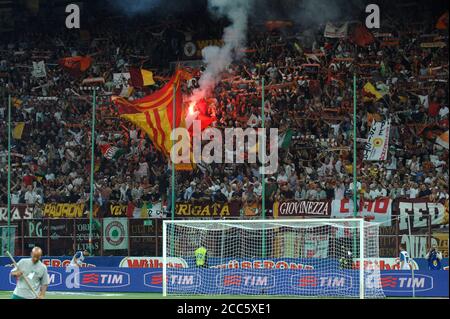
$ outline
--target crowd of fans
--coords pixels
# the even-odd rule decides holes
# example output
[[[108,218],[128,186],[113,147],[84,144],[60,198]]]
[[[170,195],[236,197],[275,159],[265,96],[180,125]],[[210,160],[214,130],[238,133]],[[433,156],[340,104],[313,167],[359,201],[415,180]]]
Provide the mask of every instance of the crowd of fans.
[[[448,200],[448,150],[436,144],[432,132],[448,130],[448,46],[426,48],[421,46],[425,35],[443,36],[443,42],[448,43],[448,33],[433,29],[435,17],[430,17],[413,24],[408,22],[404,20],[386,23],[379,33],[399,41],[397,45],[387,45],[388,40],[377,36],[374,42],[364,47],[356,45],[349,38],[335,39],[324,37],[324,24],[304,29],[296,27],[270,31],[262,25],[250,25],[245,56],[233,62],[223,73],[223,79],[209,96],[214,99],[206,112],[216,120],[212,125],[218,128],[259,126],[261,119],[261,79],[265,79],[266,127],[279,128],[281,134],[292,129],[293,135],[290,146],[279,149],[279,167],[277,173],[266,177],[266,201],[343,199],[352,195],[353,151],[353,75],[357,74],[357,156],[358,194],[363,199],[390,198],[427,198],[431,201]],[[106,83],[99,88],[96,115],[95,184],[95,202],[101,206],[111,202],[140,205],[145,202],[170,204],[170,166],[164,156],[156,151],[148,137],[130,123],[119,118],[108,92],[118,93],[112,81],[113,73],[126,72],[128,66],[142,64],[153,71],[158,84],[134,91],[131,98],[141,97],[160,88],[173,71],[168,62],[184,58],[183,44],[193,39],[220,38],[224,24],[205,21],[185,22],[167,20],[160,23],[134,24],[115,21],[101,23],[91,30],[87,38],[71,32],[37,30],[24,32],[0,43],[0,205],[6,205],[7,157],[7,95],[12,95],[12,123],[25,122],[22,138],[12,140],[12,177],[11,204],[76,203],[89,201],[92,103],[89,93],[80,89],[82,79],[104,77]],[[237,200],[249,204],[261,201],[262,181],[256,164],[210,164],[185,172],[177,172],[176,195],[178,201],[206,200],[221,201]],[[373,116],[379,120],[391,118],[389,153],[386,161],[362,161],[364,144]],[[79,78],[75,78],[57,64],[58,59],[69,56],[90,54],[93,59],[92,66]],[[103,157],[98,146],[102,143],[108,143],[125,151],[120,158],[112,160]],[[368,81],[385,93],[381,100],[366,99],[361,92]],[[47,72],[45,79],[31,76],[32,61],[45,60]],[[194,70],[195,78],[182,88],[187,97],[196,87],[204,66]],[[248,121],[256,117],[256,124]]]

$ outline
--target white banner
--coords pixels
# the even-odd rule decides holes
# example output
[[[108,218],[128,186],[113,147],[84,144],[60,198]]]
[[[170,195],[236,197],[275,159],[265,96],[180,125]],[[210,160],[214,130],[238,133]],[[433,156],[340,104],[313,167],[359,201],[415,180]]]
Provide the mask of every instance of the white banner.
[[[333,38],[344,38],[347,36],[348,24],[347,22],[345,23],[340,27],[338,27],[333,24],[329,22],[326,25],[324,32],[324,37]]]
[[[369,132],[367,142],[364,148],[364,155],[363,159],[369,161],[383,161],[387,159],[389,143],[390,119],[378,122],[373,121],[371,128]]]
[[[104,250],[109,250],[128,249],[128,218],[103,218],[103,246]]]
[[[439,203],[428,202],[424,199],[405,199],[398,201],[398,212],[400,219],[399,227],[401,231],[408,229],[408,215],[410,219],[409,223],[412,229],[423,228],[428,227],[428,215],[432,226],[444,224],[446,220],[448,221],[448,212],[446,212],[446,208],[443,203]]]
[[[45,63],[44,61],[39,61],[41,62],[33,62],[33,67],[32,76],[36,78],[43,78],[47,76],[46,72]]]
[[[130,78],[130,73],[128,72],[126,73],[114,73],[113,76],[113,82],[116,88],[129,87],[128,82]]]
[[[382,223],[384,223],[380,226],[391,226],[392,204],[392,200],[389,198],[382,198],[374,200],[360,200],[358,204],[358,210],[357,217],[362,217],[367,220]],[[331,214],[332,218],[348,218],[353,217],[354,212],[353,207],[353,201],[349,199],[343,199],[341,200],[333,200],[332,203]]]

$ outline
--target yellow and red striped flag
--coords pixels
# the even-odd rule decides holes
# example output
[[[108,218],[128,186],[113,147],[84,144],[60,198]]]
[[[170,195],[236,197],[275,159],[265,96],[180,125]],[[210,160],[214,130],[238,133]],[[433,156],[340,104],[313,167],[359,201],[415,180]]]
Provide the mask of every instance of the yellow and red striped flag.
[[[172,144],[170,135],[173,128],[181,127],[185,127],[186,110],[182,99],[181,84],[181,80],[187,79],[188,73],[183,70],[177,70],[169,82],[161,89],[154,93],[143,98],[132,101],[128,101],[122,97],[114,96],[111,100],[119,107],[119,116],[131,122],[145,131],[152,141],[156,148],[169,157]],[[176,90],[175,95],[175,101],[176,105],[175,110],[175,124],[173,121],[173,107],[174,89]]]

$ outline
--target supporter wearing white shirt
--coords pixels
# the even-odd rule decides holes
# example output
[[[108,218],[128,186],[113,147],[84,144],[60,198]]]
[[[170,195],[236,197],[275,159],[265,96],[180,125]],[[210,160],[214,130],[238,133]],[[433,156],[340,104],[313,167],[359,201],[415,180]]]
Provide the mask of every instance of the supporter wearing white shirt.
[[[124,183],[120,186],[119,190],[120,192],[120,201],[122,202],[126,202],[128,199],[127,192],[129,188],[128,184]]]
[[[130,139],[135,140],[137,140],[138,133],[136,129],[131,129],[129,132]]]
[[[284,167],[286,174],[288,177],[289,178],[295,170],[295,168],[293,164],[289,163],[287,164],[285,164]]]
[[[341,172],[342,164],[341,160],[339,158],[334,165],[336,172],[339,173]]]
[[[328,175],[332,174],[333,172],[333,161],[334,160],[330,159],[326,161],[325,166],[325,174]]]
[[[80,177],[76,177],[72,182],[73,185],[76,186],[81,186],[83,183],[83,178],[79,176]]]
[[[339,181],[337,185],[335,186],[334,191],[334,195],[335,193],[334,199],[339,200],[343,199],[345,195],[345,185],[341,182]]]
[[[356,186],[357,184],[357,189],[358,191],[361,190],[361,182],[357,181]],[[352,191],[353,191],[353,182],[349,182],[349,190]]]
[[[17,192],[11,193],[11,204],[16,205],[14,204],[19,204],[20,200],[21,192],[20,190]]]
[[[282,168],[279,175],[278,174],[277,181],[278,183],[282,182],[286,182],[287,184],[288,180],[288,177],[285,171],[284,172],[284,168]]]
[[[29,188],[28,189],[24,196],[25,202],[25,203],[29,205],[33,205],[38,201],[39,197],[39,196],[34,189],[33,190],[31,185],[27,187]]]
[[[183,195],[184,200],[190,200],[192,196],[193,192],[194,194],[196,184],[195,182],[191,182],[189,187],[185,190],[184,197]]]
[[[448,115],[449,111],[449,108],[446,106],[442,107],[441,108],[439,111],[439,117],[442,118]]]
[[[318,176],[323,177],[326,175],[326,165],[327,164],[323,163],[322,164],[317,170],[317,172]]]
[[[413,183],[412,184],[409,189],[408,191],[407,189],[407,195],[409,192],[409,198],[414,199],[412,198],[417,198],[418,194],[419,194],[419,190],[416,185],[417,184]]]
[[[425,184],[432,184],[434,182],[435,178],[434,176],[429,176],[431,175],[427,173],[425,176],[424,181]]]
[[[371,187],[371,191],[370,189],[368,196],[369,194],[369,199],[373,200],[381,196],[380,195],[380,194],[378,190],[375,185],[372,184],[370,187]]]
[[[261,183],[257,181],[258,182],[255,182],[253,191],[257,196],[261,196],[262,194],[262,187]]]
[[[411,172],[415,174],[414,175],[420,171],[420,162],[414,155],[409,165]]]
[[[149,168],[148,163],[144,161],[143,161],[139,163],[139,167],[136,173],[136,175],[137,175],[142,178],[148,176]]]

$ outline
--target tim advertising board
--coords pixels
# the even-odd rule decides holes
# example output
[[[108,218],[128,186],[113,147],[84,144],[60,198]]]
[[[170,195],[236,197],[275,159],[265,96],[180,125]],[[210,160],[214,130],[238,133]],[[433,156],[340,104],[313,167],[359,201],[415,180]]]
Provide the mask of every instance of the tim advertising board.
[[[412,296],[433,297],[449,297],[449,282],[448,271],[415,271],[414,275],[409,271],[383,271],[381,274],[381,285],[386,296],[396,296],[401,297],[408,296]]]
[[[162,288],[162,281],[157,282],[159,286],[155,284],[153,287],[145,284],[144,278],[148,277],[152,273],[159,273],[161,276],[161,270],[138,269],[116,268],[77,268],[71,267],[65,268],[59,267],[57,268],[48,268],[48,271],[50,279],[48,291],[92,292],[161,292]],[[16,284],[16,279],[10,275],[11,268],[7,267],[0,267],[0,276],[5,276],[2,278],[9,278],[9,280],[4,280],[0,281],[0,290],[13,291]]]
[[[190,294],[197,293],[214,295],[227,293],[242,294],[291,295],[319,295],[340,296],[344,295],[357,297],[359,290],[359,270],[337,270],[333,272],[327,271],[291,269],[204,269],[200,272],[192,268],[169,268],[167,272],[167,286],[170,293],[177,293]],[[162,292],[162,270],[145,268],[60,268],[48,268],[50,280],[48,291],[93,292]],[[367,276],[366,287],[375,284],[380,286],[386,296],[410,297],[414,294],[419,297],[448,297],[448,271],[437,271],[419,270],[414,272],[414,277],[410,271],[381,271],[381,280],[375,283],[372,276]],[[0,278],[9,278],[0,282],[0,290],[11,291],[15,289],[16,279],[10,275],[11,267],[0,267]]]

